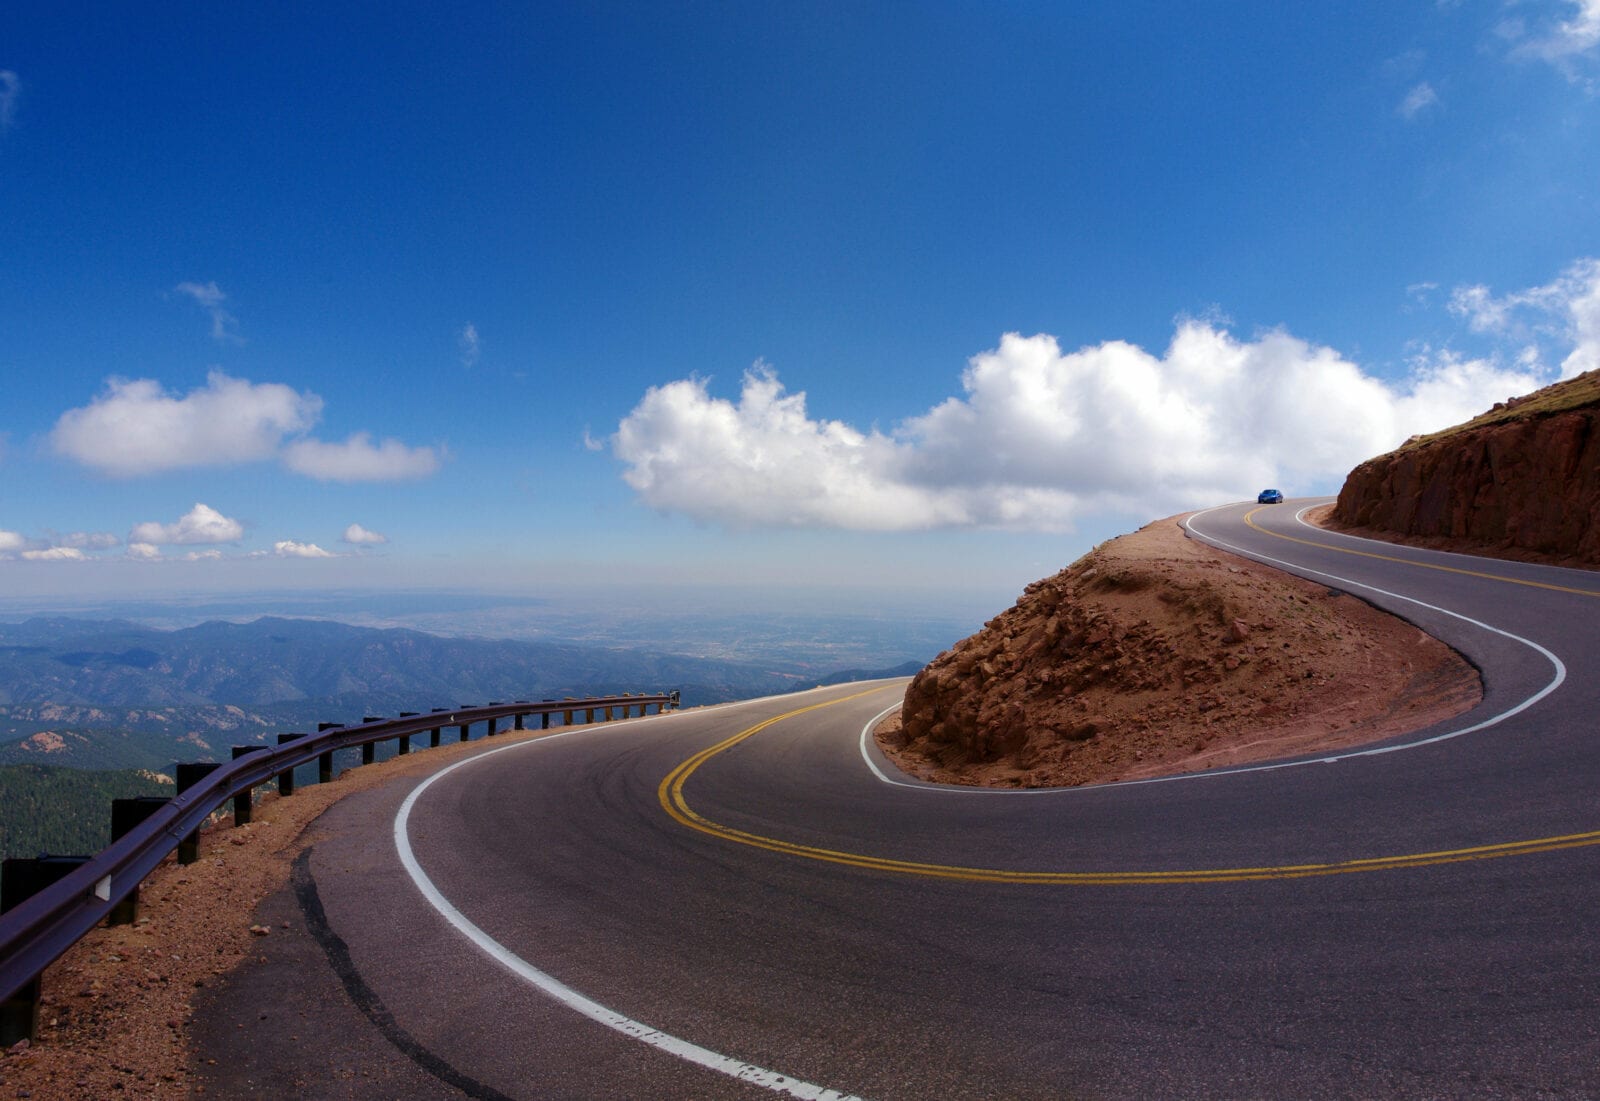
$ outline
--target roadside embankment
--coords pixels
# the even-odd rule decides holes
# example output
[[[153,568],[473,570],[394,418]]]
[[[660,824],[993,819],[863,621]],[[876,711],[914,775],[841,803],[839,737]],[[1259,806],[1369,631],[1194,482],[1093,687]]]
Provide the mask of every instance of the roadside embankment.
[[[1105,543],[1060,573],[1030,585],[1014,606],[936,659],[911,682],[899,718],[878,728],[878,744],[908,773],[929,780],[989,786],[1061,786],[1165,775],[1378,741],[1466,711],[1482,698],[1479,676],[1457,653],[1417,628],[1352,597],[1188,540],[1174,517]]]

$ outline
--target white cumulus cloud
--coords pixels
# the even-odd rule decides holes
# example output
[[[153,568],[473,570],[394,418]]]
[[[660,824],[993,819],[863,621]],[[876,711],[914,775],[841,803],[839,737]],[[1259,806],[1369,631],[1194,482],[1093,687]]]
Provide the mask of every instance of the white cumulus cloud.
[[[275,541],[273,553],[278,557],[291,558],[331,558],[335,556],[314,543],[302,543],[290,540]]]
[[[1452,292],[1449,311],[1466,321],[1472,331],[1533,346],[1537,355],[1539,342],[1555,342],[1567,351],[1560,364],[1561,377],[1570,378],[1600,366],[1600,259],[1586,258],[1574,262],[1552,283],[1496,296],[1484,285],[1461,286]]]
[[[126,556],[131,559],[146,561],[153,561],[161,558],[160,548],[154,544],[141,542],[130,542],[126,549]]]
[[[254,384],[213,370],[205,386],[180,397],[169,394],[156,380],[110,378],[105,391],[88,405],[67,411],[58,419],[49,440],[57,453],[113,476],[136,476],[189,467],[244,463],[274,457],[286,437],[308,430],[321,414],[322,400],[314,394],[300,393],[283,384]]]
[[[136,525],[129,534],[127,541],[130,545],[145,544],[157,546],[236,543],[244,536],[244,528],[241,523],[202,503],[196,503],[190,511],[173,524],[147,522]]]
[[[395,439],[385,439],[374,446],[368,433],[358,431],[341,444],[308,439],[295,441],[284,448],[283,461],[288,468],[298,473],[324,481],[355,482],[408,480],[430,476],[439,466],[439,454],[431,447],[409,447]]]
[[[901,530],[962,526],[1061,531],[1088,513],[1174,511],[1253,495],[1262,485],[1283,484],[1298,493],[1333,489],[1353,465],[1418,433],[1445,427],[1541,382],[1533,369],[1443,356],[1414,364],[1411,377],[1398,387],[1372,377],[1331,349],[1276,331],[1243,341],[1215,322],[1185,320],[1162,355],[1116,340],[1065,353],[1050,335],[1006,334],[997,348],[972,358],[961,379],[963,391],[887,433],[809,417],[804,393],[786,393],[775,372],[761,363],[745,374],[737,402],[712,396],[704,379],[680,380],[650,389],[612,437],[613,452],[626,466],[623,478],[651,507],[722,525]]]
[[[361,546],[382,545],[388,542],[388,537],[380,533],[368,530],[358,523],[352,523],[346,528],[341,540],[348,544]]]
[[[0,553],[10,553],[22,550],[28,546],[28,540],[19,533],[0,529]]]
[[[774,372],[760,365],[746,374],[739,404],[710,397],[704,379],[681,380],[651,389],[619,427],[613,441],[614,453],[630,466],[623,478],[653,507],[729,524],[810,525],[890,529],[914,525],[920,497],[892,475],[901,447],[877,432],[864,434],[838,421],[811,421],[806,412],[804,394],[786,395]]]

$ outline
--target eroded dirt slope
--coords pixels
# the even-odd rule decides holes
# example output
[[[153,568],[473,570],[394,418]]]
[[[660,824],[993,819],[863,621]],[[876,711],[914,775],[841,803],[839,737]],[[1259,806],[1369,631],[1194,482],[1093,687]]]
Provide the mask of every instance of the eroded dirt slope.
[[[926,778],[959,783],[1022,786],[1072,785],[1168,774],[1378,740],[1466,710],[1482,698],[1478,673],[1450,649],[1419,630],[1356,599],[1187,540],[1174,518],[1104,544],[1065,570],[1029,586],[1017,604],[931,663],[910,683],[899,723],[880,728],[879,743],[907,772]]]

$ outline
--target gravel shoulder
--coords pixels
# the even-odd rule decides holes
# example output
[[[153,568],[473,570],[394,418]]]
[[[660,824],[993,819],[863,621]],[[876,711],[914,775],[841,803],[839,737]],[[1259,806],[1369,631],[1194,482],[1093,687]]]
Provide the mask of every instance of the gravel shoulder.
[[[0,1097],[46,1101],[125,1097],[178,1098],[205,1094],[204,1077],[193,1064],[194,1009],[231,973],[249,963],[265,962],[275,938],[299,938],[298,913],[268,902],[288,888],[295,859],[319,840],[318,818],[338,799],[385,784],[413,781],[486,747],[482,737],[346,770],[328,784],[302,785],[289,798],[259,788],[251,823],[234,828],[231,817],[223,817],[202,833],[201,860],[185,867],[169,856],[141,886],[139,918],[133,925],[96,928],[46,971],[43,979],[41,1025],[37,1040],[0,1053]],[[539,736],[539,732],[505,732],[493,737],[494,747]],[[352,1067],[352,1084],[362,1079],[360,1069]]]

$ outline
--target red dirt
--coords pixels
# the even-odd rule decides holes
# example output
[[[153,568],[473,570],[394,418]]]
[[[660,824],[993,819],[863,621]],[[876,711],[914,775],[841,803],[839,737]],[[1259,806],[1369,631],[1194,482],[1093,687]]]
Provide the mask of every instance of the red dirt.
[[[1355,745],[1388,738],[1463,712],[1482,699],[1478,673],[1450,649],[1418,629],[1359,600],[1188,540],[1174,518],[1108,542],[1060,573],[1030,586],[1016,605],[936,659],[909,686],[899,721],[880,725],[877,742],[906,772],[922,778],[959,784],[1024,787],[1076,785],[1164,775]]]

